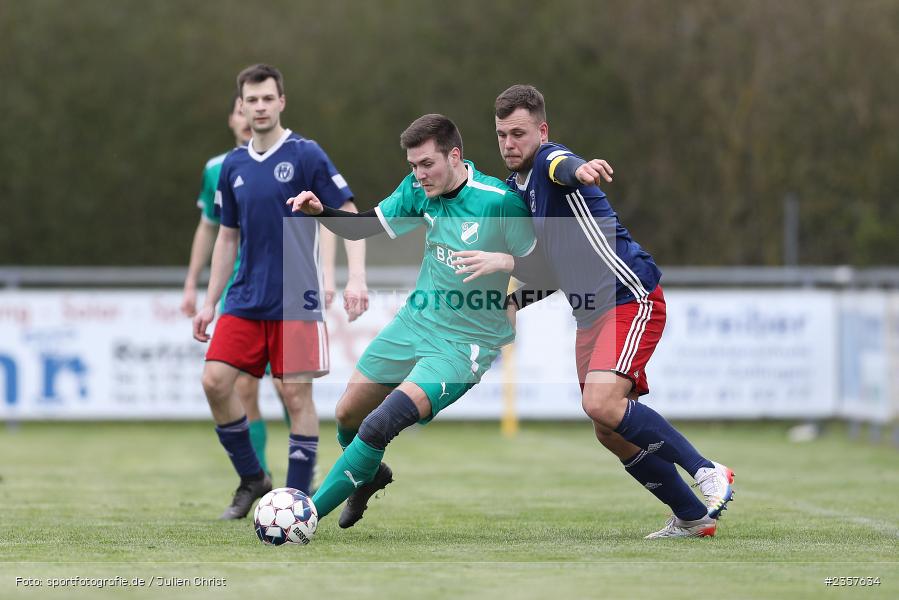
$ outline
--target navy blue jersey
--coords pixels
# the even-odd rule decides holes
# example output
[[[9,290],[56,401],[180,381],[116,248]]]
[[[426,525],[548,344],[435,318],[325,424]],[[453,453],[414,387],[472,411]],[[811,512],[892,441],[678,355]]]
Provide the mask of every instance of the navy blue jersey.
[[[661,274],[651,255],[632,239],[629,233],[619,221],[606,196],[597,185],[568,187],[552,181],[550,167],[562,156],[576,156],[560,144],[546,143],[538,149],[532,169],[523,185],[518,184],[514,172],[507,180],[508,185],[521,194],[533,218],[538,244],[557,284],[567,294],[579,327],[586,327],[603,312],[616,305],[646,298],[658,285]]]
[[[252,149],[252,142],[229,153],[223,163],[216,194],[216,204],[220,206],[222,226],[240,228],[240,266],[225,300],[224,313],[244,318],[262,320],[323,320],[322,285],[318,251],[319,227],[316,220],[300,213],[292,213],[285,201],[304,190],[313,191],[325,205],[338,208],[353,197],[347,183],[318,144],[293,133],[288,129],[272,147],[261,155]]]

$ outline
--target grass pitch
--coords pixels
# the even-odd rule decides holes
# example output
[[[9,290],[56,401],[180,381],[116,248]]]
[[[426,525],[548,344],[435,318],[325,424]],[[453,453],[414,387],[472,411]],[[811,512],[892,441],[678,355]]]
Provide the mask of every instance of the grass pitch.
[[[850,441],[838,425],[820,439],[799,445],[787,442],[785,424],[686,425],[682,429],[705,454],[735,469],[737,497],[721,521],[716,539],[644,541],[643,536],[665,524],[666,509],[626,475],[618,462],[594,441],[589,423],[563,424],[524,424],[517,438],[503,439],[496,424],[440,423],[402,433],[386,454],[397,478],[384,497],[372,501],[364,519],[353,530],[339,530],[335,513],[323,521],[311,546],[265,547],[256,540],[250,522],[216,522],[237,481],[209,423],[45,423],[0,430],[0,596],[4,598],[132,597],[141,598],[554,598],[784,598],[899,597],[899,453],[895,448]],[[286,470],[286,431],[282,423],[271,423],[268,454],[279,486]],[[332,425],[322,430],[320,467],[330,467],[338,452]],[[825,577],[879,577],[879,587],[826,587]],[[111,586],[116,577],[144,585]]]

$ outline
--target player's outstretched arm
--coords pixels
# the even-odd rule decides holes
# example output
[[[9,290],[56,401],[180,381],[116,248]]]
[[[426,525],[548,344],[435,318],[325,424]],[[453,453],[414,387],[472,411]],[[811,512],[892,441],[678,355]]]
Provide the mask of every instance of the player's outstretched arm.
[[[560,185],[571,187],[577,187],[581,185],[600,185],[603,181],[612,182],[613,170],[606,160],[594,159],[587,161],[572,155],[566,155],[556,159],[549,166],[549,176],[552,181]]]
[[[467,274],[462,283],[469,282],[479,277],[498,272],[511,272],[515,265],[514,258],[511,254],[493,252],[477,251],[461,251],[453,253],[453,261],[457,275]]]
[[[331,208],[322,204],[312,191],[304,191],[296,196],[287,200],[286,204],[291,207],[292,212],[300,212],[316,218],[327,228],[343,238],[350,240],[360,240],[386,231],[378,218],[375,210],[370,210],[363,213],[358,213]]]

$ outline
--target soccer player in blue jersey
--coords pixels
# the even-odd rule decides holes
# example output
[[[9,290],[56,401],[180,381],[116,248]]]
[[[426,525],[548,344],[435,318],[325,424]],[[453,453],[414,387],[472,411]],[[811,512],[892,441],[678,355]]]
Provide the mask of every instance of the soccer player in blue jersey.
[[[202,269],[209,264],[220,221],[220,216],[214,200],[222,165],[228,151],[207,160],[203,172],[201,189],[196,203],[201,212],[199,221],[192,242],[188,268],[183,289],[181,312],[192,319],[196,314],[197,284]],[[259,380],[247,373],[241,372],[235,382],[235,392],[247,415],[251,442],[263,470],[270,474],[266,456],[267,429],[259,408]],[[252,131],[247,120],[240,110],[239,95],[234,93],[227,124],[234,134],[236,147],[245,145],[252,138]],[[333,248],[336,242],[334,234],[324,230],[321,237],[322,255],[334,256],[327,248]],[[324,281],[333,281],[333,260],[329,261],[323,259]],[[271,378],[280,399],[281,395],[281,384],[279,379]],[[233,279],[239,269],[240,259],[239,254],[235,263]],[[218,309],[223,309],[223,301]]]
[[[576,358],[584,410],[593,421],[597,439],[620,459],[626,471],[674,512],[665,527],[647,538],[714,536],[718,517],[732,498],[733,471],[704,457],[667,420],[637,399],[649,391],[645,369],[665,326],[665,301],[660,283],[661,273],[651,255],[631,238],[599,186],[602,177],[611,182],[611,169],[605,161],[585,161],[563,146],[549,141],[544,98],[535,87],[516,84],[500,94],[495,103],[495,124],[501,155],[512,174],[506,182],[522,195],[533,217],[542,261],[550,272],[541,274],[567,295],[577,322]],[[696,479],[707,503],[702,503],[676,472],[677,464]],[[513,307],[527,305],[525,292],[514,295]],[[460,266],[476,258],[476,253],[459,253]],[[521,264],[523,279],[542,277]],[[536,293],[530,296],[535,300],[547,295]]]
[[[194,337],[203,343],[211,340],[206,330],[215,317],[216,305],[231,275],[239,248],[241,264],[229,290],[206,357],[203,384],[221,442],[241,480],[231,504],[222,515],[223,519],[243,518],[248,513],[254,500],[270,490],[273,484],[260,465],[251,444],[245,411],[232,392],[240,371],[260,379],[270,362],[273,377],[282,379],[283,400],[291,420],[287,485],[309,493],[318,445],[318,419],[312,399],[312,379],[329,371],[327,335],[324,320],[323,286],[319,264],[319,228],[316,220],[290,213],[284,201],[303,190],[314,190],[326,205],[355,213],[352,191],[319,145],[282,127],[280,116],[286,104],[281,73],[273,67],[259,64],[246,68],[237,78],[241,110],[254,133],[249,143],[230,152],[223,162],[215,198],[222,216],[213,252],[210,279],[204,305],[193,320]],[[343,297],[350,321],[367,309],[363,242],[348,243],[349,280]]]

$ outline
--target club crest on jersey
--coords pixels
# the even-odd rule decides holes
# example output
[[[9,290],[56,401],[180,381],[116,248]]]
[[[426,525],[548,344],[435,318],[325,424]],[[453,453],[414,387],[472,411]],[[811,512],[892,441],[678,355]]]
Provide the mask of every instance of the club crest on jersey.
[[[464,222],[462,225],[461,240],[468,245],[475,243],[478,239],[479,222]]]
[[[535,190],[530,190],[529,196],[530,198],[530,205],[531,211],[532,213],[536,213],[536,197]]]
[[[279,182],[286,183],[292,180],[294,175],[294,168],[292,164],[288,162],[281,162],[276,165],[274,169],[274,176]]]

